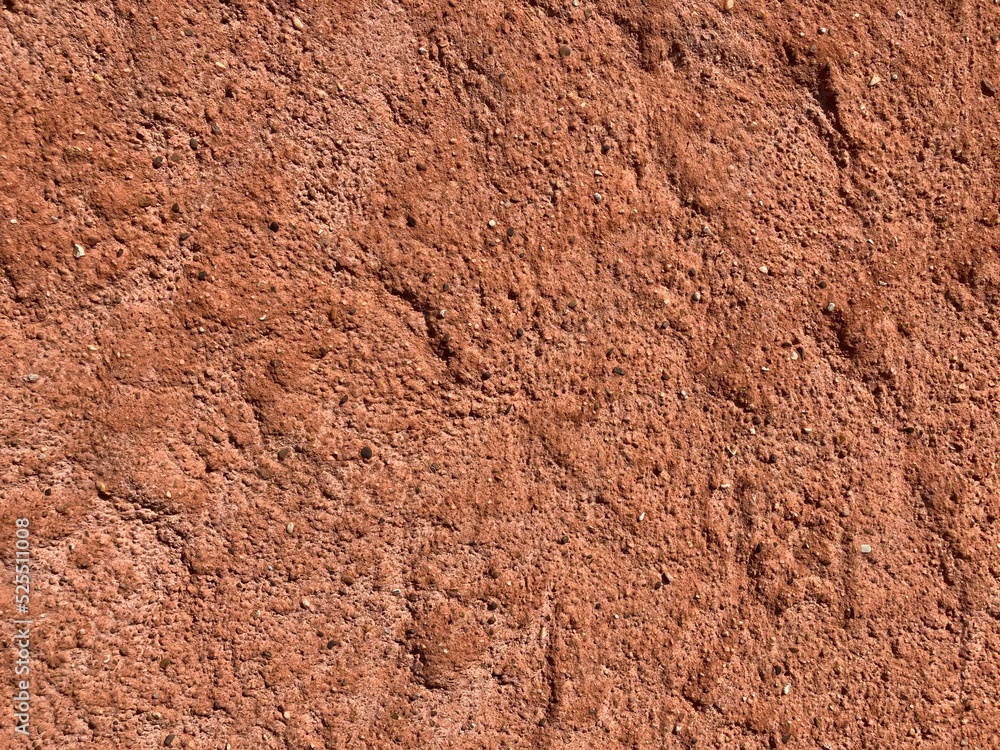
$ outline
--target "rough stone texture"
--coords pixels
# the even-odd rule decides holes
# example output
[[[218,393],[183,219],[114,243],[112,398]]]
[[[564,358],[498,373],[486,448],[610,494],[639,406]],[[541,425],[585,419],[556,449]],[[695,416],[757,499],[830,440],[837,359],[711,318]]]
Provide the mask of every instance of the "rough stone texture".
[[[441,2],[4,0],[0,13],[0,408],[1,619],[13,630],[13,518],[32,519],[32,731],[36,748],[157,748],[273,748],[763,748],[1000,747],[997,449],[998,441],[998,102],[995,93],[1000,7],[982,0],[938,4],[706,2]],[[0,653],[2,681],[13,684],[14,649]],[[14,737],[8,709],[0,747],[33,746]]]

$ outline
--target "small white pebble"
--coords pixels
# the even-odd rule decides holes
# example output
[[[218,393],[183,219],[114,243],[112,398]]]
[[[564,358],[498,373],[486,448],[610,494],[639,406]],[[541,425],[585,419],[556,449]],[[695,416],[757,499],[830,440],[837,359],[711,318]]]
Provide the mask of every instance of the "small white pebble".
[[[790,683],[785,685],[782,691],[783,696],[784,695],[788,695],[790,693],[791,689],[791,685]]]
[[[85,251],[83,247],[78,244],[74,244],[74,258],[81,258],[85,256]]]
[[[286,531],[290,534],[294,532],[295,526],[293,522],[289,522],[286,527]]]
[[[867,544],[862,544],[861,547],[861,553],[864,554],[871,554],[872,552],[872,546]]]
[[[497,224],[497,223],[494,219],[490,219],[487,225],[491,228],[495,228]]]
[[[28,381],[32,383],[37,382],[39,379],[39,375],[35,374],[29,374],[27,378]]]
[[[763,265],[759,267],[759,271],[764,274],[766,274],[770,271],[766,265]]]
[[[593,197],[595,201],[595,202],[599,203],[603,201],[603,196],[599,192],[595,192]]]

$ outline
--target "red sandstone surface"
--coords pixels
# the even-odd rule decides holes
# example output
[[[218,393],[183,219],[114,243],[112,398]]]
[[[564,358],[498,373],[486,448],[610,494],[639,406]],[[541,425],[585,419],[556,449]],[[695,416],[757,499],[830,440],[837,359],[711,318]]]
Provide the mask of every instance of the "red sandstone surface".
[[[1000,748],[998,440],[1000,8],[995,2],[606,2],[389,0],[368,2],[4,0],[0,12],[0,545],[3,696],[15,693],[15,518],[30,519],[31,735],[22,738],[5,697],[0,748],[83,748],[922,748]]]

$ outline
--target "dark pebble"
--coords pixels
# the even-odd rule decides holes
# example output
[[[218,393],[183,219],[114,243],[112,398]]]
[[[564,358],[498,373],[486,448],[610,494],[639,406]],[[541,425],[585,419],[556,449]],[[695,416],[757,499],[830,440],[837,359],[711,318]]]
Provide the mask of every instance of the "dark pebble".
[[[576,300],[571,300],[568,304],[569,309],[573,310],[574,308],[575,310],[578,304]]]
[[[341,406],[347,403],[350,397],[346,394],[344,394],[340,399],[339,403]]]
[[[198,273],[198,279],[204,281],[207,277],[207,272],[203,270]]]
[[[174,203],[171,207],[172,212],[177,213],[179,213],[181,209],[178,203]]]
[[[564,45],[559,48],[559,56],[564,58],[569,56],[571,52],[570,47]]]
[[[513,227],[509,227],[506,231],[506,233],[509,238],[514,236],[515,232],[515,231]]]
[[[986,96],[993,97],[996,95],[996,89],[992,82],[984,78],[981,82],[981,88],[983,92]]]
[[[290,449],[286,447],[281,449],[278,453],[279,460],[283,460],[286,459],[290,452]]]
[[[490,379],[491,375],[491,371],[484,371],[481,376],[482,380],[486,380]]]
[[[191,138],[189,142],[189,145],[192,150],[197,150],[199,146],[199,144],[196,138]]]
[[[406,223],[408,227],[412,228],[417,225],[417,218],[411,215],[406,216]]]
[[[165,738],[163,743],[165,747],[169,747],[172,745],[175,738],[175,734],[168,734]]]
[[[179,235],[180,242],[181,241],[183,241],[187,239],[191,236],[189,232],[184,232]]]
[[[568,536],[564,534],[559,541],[560,544],[566,544],[570,541]]]
[[[340,642],[336,640],[329,640],[326,645],[327,649],[332,649],[340,645]]]
[[[152,160],[152,164],[154,168],[160,168],[164,162],[164,158],[161,156],[157,156]]]
[[[269,228],[272,232],[276,232],[279,230],[280,226],[278,222],[277,221],[273,221],[268,224]]]
[[[516,337],[519,339],[523,337],[524,333],[523,329],[519,328],[516,331]]]
[[[51,496],[52,492],[53,491],[49,488],[48,488],[44,491],[44,495],[47,496]]]
[[[437,473],[439,470],[439,466],[435,463],[430,463],[430,468],[432,472]]]
[[[613,367],[613,373],[617,375],[621,376],[625,375],[625,371],[623,368],[619,367],[615,367],[614,369]]]
[[[771,464],[776,464],[778,461],[778,457],[774,454],[770,454],[768,458],[768,462]]]
[[[373,454],[372,449],[368,446],[364,446],[361,450],[360,454],[363,459],[367,460],[372,458]]]
[[[606,142],[602,144],[601,150],[602,154],[606,154],[609,153],[612,147],[611,143],[607,142]]]

